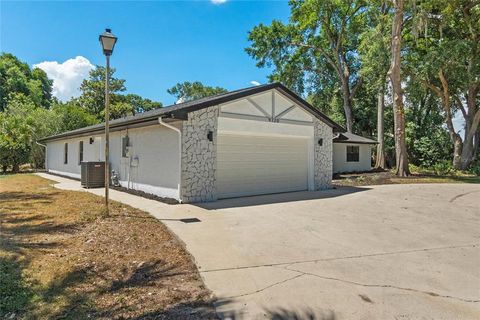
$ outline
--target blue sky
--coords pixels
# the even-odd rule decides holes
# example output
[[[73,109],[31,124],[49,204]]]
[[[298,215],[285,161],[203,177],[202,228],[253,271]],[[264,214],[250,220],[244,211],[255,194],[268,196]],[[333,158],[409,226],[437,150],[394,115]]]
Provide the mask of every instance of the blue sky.
[[[127,90],[169,105],[176,100],[165,91],[178,82],[199,80],[208,85],[222,86],[230,90],[250,86],[251,81],[266,83],[269,70],[256,68],[254,61],[243,51],[248,45],[247,32],[260,23],[269,24],[273,19],[288,20],[289,10],[287,1],[227,1],[218,5],[211,1],[137,2],[0,2],[0,51],[12,53],[30,65],[39,64],[46,67],[57,79],[57,90],[65,89],[69,95],[69,88],[85,75],[91,65],[105,64],[97,36],[108,26],[119,38],[111,63],[117,70],[116,76],[126,79]],[[86,58],[74,59],[78,56]]]

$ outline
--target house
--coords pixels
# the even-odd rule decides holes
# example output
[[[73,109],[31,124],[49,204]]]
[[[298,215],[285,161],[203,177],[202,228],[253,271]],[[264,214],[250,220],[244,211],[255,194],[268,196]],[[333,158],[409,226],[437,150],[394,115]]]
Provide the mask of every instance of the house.
[[[233,197],[306,190],[330,189],[333,169],[333,137],[344,129],[280,83],[273,83],[239,90],[178,104],[115,120],[110,122],[110,159],[111,169],[118,173],[122,186],[165,197],[174,198],[183,202],[200,202]],[[51,173],[80,178],[80,165],[82,161],[104,161],[104,124],[99,124],[43,138],[39,142],[46,144],[46,169]]]
[[[348,132],[337,133],[339,134],[333,139],[333,173],[356,172],[364,172],[372,169],[372,147],[376,145],[376,141]]]

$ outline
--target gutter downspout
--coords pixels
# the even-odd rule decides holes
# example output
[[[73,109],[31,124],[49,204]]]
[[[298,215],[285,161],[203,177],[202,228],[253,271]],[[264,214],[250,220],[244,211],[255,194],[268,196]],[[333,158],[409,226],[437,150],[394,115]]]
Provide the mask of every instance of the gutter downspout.
[[[35,141],[36,144],[45,148],[45,169],[48,173],[48,158],[47,149],[47,145],[42,144],[37,141]]]
[[[158,118],[158,123],[178,133],[179,151],[179,177],[178,188],[179,192],[178,199],[180,203],[182,202],[181,195],[181,188],[182,168],[182,135],[181,130],[169,124],[165,123],[161,117]]]

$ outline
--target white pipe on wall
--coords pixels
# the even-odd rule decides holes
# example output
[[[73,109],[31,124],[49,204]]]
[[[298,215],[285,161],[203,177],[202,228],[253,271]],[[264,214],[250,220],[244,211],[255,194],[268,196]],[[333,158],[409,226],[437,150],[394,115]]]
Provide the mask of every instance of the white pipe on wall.
[[[164,126],[178,133],[179,153],[179,180],[178,184],[179,200],[181,203],[181,174],[182,170],[181,166],[182,156],[182,135],[181,130],[169,124],[165,123],[161,117],[159,117],[158,120],[159,124]]]

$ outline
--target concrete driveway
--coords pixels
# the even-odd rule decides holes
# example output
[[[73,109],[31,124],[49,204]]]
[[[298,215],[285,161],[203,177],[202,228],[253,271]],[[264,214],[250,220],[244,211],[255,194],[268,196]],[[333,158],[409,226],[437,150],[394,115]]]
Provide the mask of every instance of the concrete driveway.
[[[364,188],[351,188],[311,193],[306,192],[226,200],[199,206],[185,205],[177,206],[176,216],[199,218],[199,223],[168,223],[194,256],[207,285],[218,296],[217,311],[224,317],[252,319],[266,318],[313,319],[480,319],[480,186],[461,184],[423,185],[389,185]]]
[[[217,309],[219,315],[226,318],[249,319],[480,319],[480,185],[456,184],[429,184],[425,185],[390,185],[359,188],[345,188],[320,192],[303,192],[227,200],[201,205],[180,205],[172,206],[116,191],[111,192],[111,198],[149,212],[161,220],[184,241],[195,259],[206,284],[218,298]],[[60,182],[57,187],[79,190],[79,183],[67,179],[41,175]],[[89,189],[92,193],[102,194],[102,189]]]

